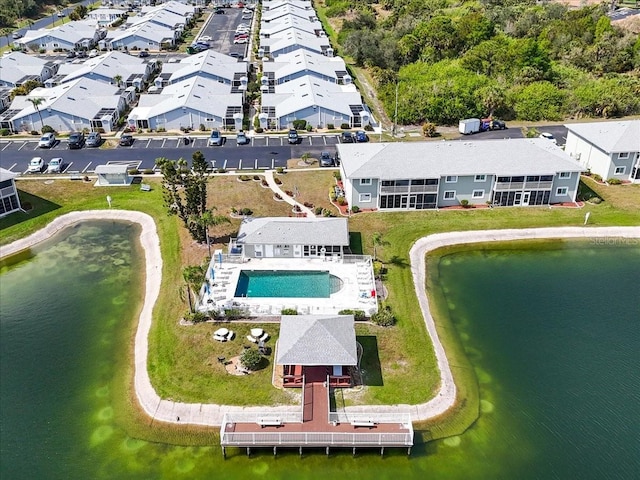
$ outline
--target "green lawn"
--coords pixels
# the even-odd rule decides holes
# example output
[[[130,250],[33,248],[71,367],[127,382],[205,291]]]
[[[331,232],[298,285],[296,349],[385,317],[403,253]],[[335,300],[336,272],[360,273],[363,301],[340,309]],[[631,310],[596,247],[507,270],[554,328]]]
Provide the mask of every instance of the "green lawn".
[[[587,180],[591,188],[606,201],[598,205],[590,205],[582,209],[552,208],[506,208],[396,213],[362,213],[351,216],[349,227],[354,236],[360,235],[365,253],[372,253],[372,233],[381,232],[385,244],[378,248],[378,256],[388,267],[386,285],[390,294],[388,301],[398,319],[398,325],[391,328],[357,325],[357,334],[366,349],[363,365],[367,371],[365,378],[370,384],[362,394],[347,398],[345,403],[417,403],[427,401],[438,387],[439,376],[435,368],[434,356],[414,294],[408,256],[411,245],[420,237],[437,232],[482,229],[582,225],[586,211],[591,211],[590,225],[640,225],[640,185],[611,187],[601,186]],[[152,192],[140,192],[138,187],[95,188],[92,184],[59,179],[48,185],[39,180],[18,181],[22,201],[32,203],[33,210],[26,214],[15,214],[0,220],[0,244],[4,244],[40,228],[57,216],[70,211],[107,207],[105,197],[112,196],[114,208],[146,211],[156,219],[161,240],[163,259],[162,292],[154,311],[154,323],[150,334],[149,369],[153,384],[162,397],[189,402],[211,402],[242,405],[292,402],[291,395],[271,387],[271,365],[250,376],[235,377],[227,374],[216,358],[221,355],[229,358],[240,353],[250,326],[246,324],[234,324],[231,328],[237,332],[236,340],[223,344],[211,341],[211,332],[219,326],[210,323],[185,328],[177,322],[187,308],[181,295],[183,252],[194,248],[184,235],[177,218],[165,215],[158,179],[144,179],[153,185]],[[454,374],[461,393],[454,414],[420,426],[429,429],[428,439],[464,430],[477,416],[477,388],[475,377],[445,314],[440,314],[437,325],[450,358],[455,365]],[[122,367],[122,423],[138,437],[183,444],[210,443],[216,439],[211,429],[159,426],[149,429],[148,418],[139,414],[132,392],[132,367],[130,361]],[[239,183],[231,179],[216,179],[211,188],[223,192],[230,180],[247,189],[257,189],[253,202],[263,202],[262,214],[276,213],[281,204],[270,204],[258,182]],[[232,206],[238,206],[239,198],[228,193],[215,195],[210,201],[225,215]],[[308,180],[302,171],[295,173],[301,193],[315,189],[304,184],[308,181],[318,182],[318,173],[309,174]],[[272,335],[269,345],[274,346],[278,333],[276,324],[260,325]],[[435,310],[444,312],[436,297],[431,297]],[[131,340],[136,319],[132,319]]]

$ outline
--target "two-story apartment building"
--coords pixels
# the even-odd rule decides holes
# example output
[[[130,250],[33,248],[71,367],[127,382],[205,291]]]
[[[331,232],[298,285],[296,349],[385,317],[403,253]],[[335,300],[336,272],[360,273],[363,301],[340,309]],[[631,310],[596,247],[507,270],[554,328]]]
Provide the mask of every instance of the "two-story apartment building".
[[[346,199],[350,207],[356,206],[362,209],[395,210],[417,210],[458,206],[466,202],[470,205],[525,206],[557,204],[575,201],[582,167],[553,143],[542,138],[504,140],[435,142],[356,144],[341,144],[337,146]]]
[[[602,122],[567,124],[568,132],[565,151],[581,164],[584,170],[601,176],[604,180],[615,179],[623,181],[640,182],[640,120],[626,121]]]

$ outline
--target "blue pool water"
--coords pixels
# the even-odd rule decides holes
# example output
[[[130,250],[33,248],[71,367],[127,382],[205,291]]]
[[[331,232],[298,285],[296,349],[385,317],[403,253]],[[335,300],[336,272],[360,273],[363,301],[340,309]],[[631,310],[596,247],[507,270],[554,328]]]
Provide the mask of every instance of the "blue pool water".
[[[332,275],[327,271],[256,271],[246,270],[241,272],[235,293],[235,297],[257,297],[296,298],[329,298],[330,294],[339,290],[341,283],[340,279]]]

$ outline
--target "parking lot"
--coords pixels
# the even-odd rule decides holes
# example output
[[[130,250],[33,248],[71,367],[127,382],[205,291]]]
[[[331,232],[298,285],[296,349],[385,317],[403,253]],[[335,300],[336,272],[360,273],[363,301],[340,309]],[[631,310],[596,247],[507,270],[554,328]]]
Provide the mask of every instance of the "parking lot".
[[[233,44],[234,33],[237,26],[242,23],[251,25],[253,20],[242,20],[242,9],[238,8],[223,8],[224,14],[218,14],[214,13],[216,9],[210,14],[210,18],[203,28],[198,38],[204,36],[212,38],[208,42],[211,49],[224,54],[234,54],[244,59],[249,44]]]

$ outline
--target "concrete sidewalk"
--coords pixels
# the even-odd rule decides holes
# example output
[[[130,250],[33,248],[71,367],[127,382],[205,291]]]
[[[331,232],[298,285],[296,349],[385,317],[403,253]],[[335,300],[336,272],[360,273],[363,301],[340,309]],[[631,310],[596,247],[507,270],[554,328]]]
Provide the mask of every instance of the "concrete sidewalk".
[[[27,237],[0,248],[0,258],[14,254],[46,239],[63,228],[85,220],[98,219],[122,220],[139,223],[142,229],[140,238],[145,257],[146,280],[144,301],[135,337],[134,356],[134,380],[136,395],[143,410],[154,420],[172,423],[181,423],[211,426],[220,426],[225,413],[247,412],[264,414],[290,411],[299,406],[263,406],[245,407],[211,404],[189,404],[161,399],[153,387],[147,370],[148,358],[148,336],[152,323],[152,311],[160,292],[162,265],[159,239],[153,218],[142,212],[114,210],[94,210],[66,214],[57,218],[44,228]],[[425,290],[426,274],[425,256],[429,252],[440,247],[454,244],[546,238],[581,238],[586,239],[621,238],[640,239],[640,227],[558,227],[534,229],[452,232],[432,235],[419,239],[410,250],[411,266],[416,293],[423,315],[427,331],[433,343],[441,378],[440,389],[434,398],[425,403],[417,405],[384,405],[347,407],[346,412],[410,413],[413,421],[426,420],[442,414],[455,404],[457,391],[445,351],[438,337]]]

